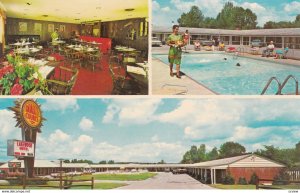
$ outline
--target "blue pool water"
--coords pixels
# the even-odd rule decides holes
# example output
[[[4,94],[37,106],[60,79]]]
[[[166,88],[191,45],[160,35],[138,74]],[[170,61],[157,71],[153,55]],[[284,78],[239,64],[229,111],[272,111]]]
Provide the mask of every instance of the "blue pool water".
[[[213,91],[220,94],[241,95],[258,95],[260,94],[270,78],[274,76],[282,83],[288,75],[293,75],[300,81],[300,68],[294,66],[286,65],[241,57],[236,58],[232,55],[222,54],[184,54],[182,60],[181,71],[193,79],[209,88]],[[295,82],[291,78],[281,93],[295,93]],[[277,85],[275,80],[270,86],[266,93],[267,94],[275,94],[277,91]],[[154,55],[153,57],[159,59],[168,65],[167,55]],[[240,62],[240,67],[235,65]],[[227,57],[227,61],[223,59]]]

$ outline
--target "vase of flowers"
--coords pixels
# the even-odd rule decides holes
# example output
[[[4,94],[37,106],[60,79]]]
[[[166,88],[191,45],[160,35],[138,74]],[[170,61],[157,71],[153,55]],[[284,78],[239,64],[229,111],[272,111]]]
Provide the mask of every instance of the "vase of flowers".
[[[7,64],[1,69],[0,70],[0,88],[2,89],[1,94],[6,95],[23,95],[31,91],[36,88],[43,86],[42,84],[45,84],[45,80],[42,77],[38,71],[38,67],[27,62],[22,61],[18,58],[11,57],[11,54],[8,58],[8,64]]]

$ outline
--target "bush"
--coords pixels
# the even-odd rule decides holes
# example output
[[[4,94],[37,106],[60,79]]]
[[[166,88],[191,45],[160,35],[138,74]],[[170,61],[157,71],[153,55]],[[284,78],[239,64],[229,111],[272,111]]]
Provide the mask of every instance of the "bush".
[[[34,180],[26,180],[26,184],[29,185],[46,185],[47,183],[47,181],[39,180],[41,178],[37,178]],[[12,185],[22,185],[23,183],[23,178],[16,178],[14,179],[8,179],[9,184]]]
[[[228,173],[229,174],[225,174],[227,175],[223,178],[222,183],[223,184],[235,184],[235,181],[233,177]]]
[[[256,173],[254,172],[251,177],[249,183],[249,184],[256,185],[257,182],[259,178],[258,177]]]
[[[238,183],[238,184],[243,185],[247,185],[248,184],[246,179],[244,178],[246,177],[240,177]]]
[[[286,172],[282,171],[272,179],[275,181],[273,181],[273,185],[285,185],[289,184],[290,177]]]

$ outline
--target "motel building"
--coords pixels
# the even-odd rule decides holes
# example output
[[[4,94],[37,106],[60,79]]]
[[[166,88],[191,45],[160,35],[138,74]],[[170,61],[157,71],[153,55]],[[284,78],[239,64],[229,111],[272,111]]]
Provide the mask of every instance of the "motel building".
[[[80,174],[88,171],[101,172],[121,173],[124,172],[140,172],[144,171],[155,172],[168,172],[177,169],[186,169],[189,175],[202,182],[209,184],[221,183],[224,176],[229,172],[237,184],[239,178],[244,177],[248,182],[250,179],[252,174],[255,172],[260,179],[273,179],[279,172],[285,168],[284,165],[263,157],[253,154],[244,155],[221,159],[191,164],[98,164],[76,163],[62,163],[62,170],[67,173]],[[34,170],[36,176],[45,176],[60,172],[60,165],[59,161],[35,160]],[[19,160],[15,159],[9,162],[21,162],[21,168],[17,169],[8,167],[8,162],[0,166],[0,170],[4,170],[11,173],[19,173],[24,172],[24,162]]]
[[[225,45],[229,46],[240,47],[242,52],[249,52],[252,40],[260,40],[266,44],[267,44],[271,41],[273,41],[276,48],[282,48],[289,47],[290,50],[287,57],[300,59],[300,28],[293,28],[271,29],[265,29],[243,30],[230,30],[220,29],[198,28],[192,28],[180,27],[180,33],[184,33],[187,29],[190,35],[190,39],[189,44],[193,44],[194,40],[214,40],[212,39],[223,41]],[[152,37],[156,37],[164,43],[169,35],[172,33],[172,26],[168,27],[152,26]]]

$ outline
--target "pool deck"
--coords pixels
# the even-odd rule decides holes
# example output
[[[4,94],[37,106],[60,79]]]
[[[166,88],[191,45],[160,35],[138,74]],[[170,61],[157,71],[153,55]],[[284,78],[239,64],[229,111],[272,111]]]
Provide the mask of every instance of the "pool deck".
[[[184,74],[181,79],[176,78],[176,76],[172,77],[169,74],[169,66],[163,62],[155,58],[152,58],[152,95],[176,95],[180,94],[189,95],[215,95],[215,93],[208,88],[201,84],[197,82],[188,76]],[[300,60],[284,59],[274,59],[274,57],[261,57],[261,55],[254,55],[247,53],[240,53],[240,56],[245,57],[267,61],[290,65],[296,66],[300,66]],[[161,47],[152,47],[152,54],[168,54],[169,46],[163,46]],[[214,51],[194,51],[192,46],[187,46],[186,52],[191,54],[198,53],[224,53],[226,52]],[[175,65],[174,67],[174,73],[175,71]],[[185,52],[185,49],[182,50]]]

